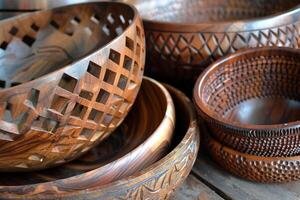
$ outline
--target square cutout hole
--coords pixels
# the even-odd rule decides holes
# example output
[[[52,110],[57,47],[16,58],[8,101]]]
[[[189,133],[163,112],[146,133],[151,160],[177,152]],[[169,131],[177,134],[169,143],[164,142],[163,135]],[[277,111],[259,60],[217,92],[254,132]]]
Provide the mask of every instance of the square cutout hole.
[[[97,97],[96,101],[99,103],[105,104],[107,101],[109,97],[110,93],[106,91],[103,89],[101,89]]]
[[[89,115],[88,119],[93,121],[97,123],[99,123],[103,115],[103,112],[99,111],[95,109],[92,109]]]
[[[31,25],[31,30],[32,28],[35,32],[39,32],[38,31],[40,27],[38,26],[34,23]]]
[[[8,45],[9,44],[5,41],[3,41],[0,46],[1,49],[6,50],[6,49]]]
[[[108,69],[107,69],[105,73],[104,80],[105,82],[110,84],[113,85],[115,80],[116,74],[116,73]]]
[[[100,66],[95,63],[91,61],[90,60],[89,65],[87,71],[88,72],[97,78],[101,77],[100,76],[101,70],[101,66]]]
[[[65,73],[64,73],[58,85],[62,88],[69,91],[73,93],[73,92],[75,88],[77,83],[77,79],[76,79],[73,77]]]
[[[130,49],[132,51],[134,51],[134,41],[131,39],[127,37],[126,38],[126,47]]]
[[[78,118],[83,119],[86,113],[87,109],[87,107],[82,105],[78,103],[77,102],[73,110],[72,111],[71,115],[73,116],[80,117]]]
[[[132,63],[132,59],[129,57],[125,55],[124,59],[123,68],[124,68],[129,71],[131,70]]]
[[[31,47],[35,41],[35,38],[32,37],[28,35],[25,35],[22,40],[24,43]]]
[[[124,90],[125,90],[127,84],[128,78],[126,76],[122,75],[121,75],[117,86],[121,89]]]
[[[11,35],[15,36],[18,32],[18,28],[17,28],[13,26],[9,32]]]
[[[121,57],[120,53],[119,53],[116,51],[112,49],[110,50],[109,59],[111,60],[118,65],[119,65],[120,61],[120,55]]]
[[[59,29],[59,25],[56,21],[52,20],[50,22],[50,26],[51,24],[54,28]]]
[[[93,93],[85,90],[81,90],[80,94],[79,95],[79,96],[88,100],[91,100],[93,96]]]

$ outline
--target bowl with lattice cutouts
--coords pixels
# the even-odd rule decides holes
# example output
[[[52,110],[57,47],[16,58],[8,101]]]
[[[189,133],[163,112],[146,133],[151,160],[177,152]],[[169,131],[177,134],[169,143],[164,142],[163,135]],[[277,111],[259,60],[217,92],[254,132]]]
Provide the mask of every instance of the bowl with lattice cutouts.
[[[0,22],[1,31],[0,38],[0,88],[0,117],[0,171],[20,171],[40,169],[64,163],[77,157],[104,139],[121,123],[131,107],[137,95],[142,80],[145,58],[143,26],[136,10],[132,7],[123,3],[100,2],[80,4],[26,14]]]

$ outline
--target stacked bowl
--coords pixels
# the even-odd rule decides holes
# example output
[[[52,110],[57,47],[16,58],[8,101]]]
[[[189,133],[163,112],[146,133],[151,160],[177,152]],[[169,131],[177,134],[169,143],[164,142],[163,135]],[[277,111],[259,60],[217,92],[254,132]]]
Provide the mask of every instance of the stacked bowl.
[[[298,90],[298,64],[300,37],[299,33],[300,13],[299,0],[286,1],[280,0],[263,1],[259,0],[252,1],[248,0],[231,1],[219,0],[215,1],[201,0],[188,1],[180,0],[170,0],[166,1],[154,0],[145,1],[141,0],[126,0],[136,6],[144,20],[147,51],[145,73],[155,78],[169,83],[184,90],[189,96],[194,86],[194,99],[199,115],[199,119],[205,145],[213,158],[228,170],[242,177],[261,182],[283,182],[300,179],[299,162],[300,151],[299,144],[299,112],[300,108]]]
[[[300,179],[300,162],[299,141],[300,113],[299,89],[298,85],[300,80],[300,52],[294,49],[265,47],[263,48],[243,50],[217,61],[204,71],[197,81],[194,91],[194,99],[200,115],[205,122],[202,127],[205,133],[207,149],[215,160],[228,170],[238,175],[255,181],[266,182],[284,182]]]
[[[143,77],[146,50],[143,24],[136,9],[132,6],[123,3],[111,2],[93,2],[73,5],[35,12],[0,21],[0,61],[2,65],[0,69],[0,173],[0,199],[133,199],[138,197],[142,199],[166,199],[187,177],[196,159],[200,141],[196,115],[192,104],[184,94],[169,85],[164,85],[150,78]]]

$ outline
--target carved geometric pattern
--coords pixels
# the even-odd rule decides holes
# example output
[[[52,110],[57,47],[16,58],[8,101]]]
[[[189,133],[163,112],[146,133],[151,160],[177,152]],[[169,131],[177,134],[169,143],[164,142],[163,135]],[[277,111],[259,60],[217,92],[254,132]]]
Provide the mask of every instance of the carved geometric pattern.
[[[3,30],[7,30],[8,35],[0,35],[0,41],[3,55],[11,53],[10,48],[15,45],[15,41],[22,39],[25,48],[32,48],[39,52],[30,59],[39,59],[40,50],[52,52],[51,42],[55,43],[56,39],[48,41],[49,43],[42,47],[44,37],[39,37],[51,31],[50,37],[55,34],[66,39],[78,40],[76,45],[82,45],[78,39],[78,35],[90,38],[104,38],[98,44],[98,49],[86,59],[79,60],[70,66],[60,68],[46,78],[31,81],[24,78],[15,82],[20,84],[17,92],[9,91],[0,96],[0,170],[21,170],[25,168],[33,169],[50,166],[56,163],[63,163],[78,156],[90,148],[97,142],[103,139],[119,125],[131,107],[140,86],[144,67],[144,37],[141,21],[132,14],[120,17],[121,13],[116,12],[110,13],[111,9],[105,9],[100,2],[92,4],[73,6],[69,8],[62,8],[48,16],[45,11],[27,16],[16,21],[10,20],[1,23]],[[67,62],[76,61],[78,56],[83,56],[82,52],[72,55],[73,52],[68,52],[68,46],[61,45],[64,55],[68,54]],[[0,77],[4,87],[11,87],[12,81]],[[100,50],[99,45],[102,46],[114,38],[114,42],[108,44]],[[54,62],[51,67],[57,68],[58,62]],[[108,32],[103,32],[102,27],[106,26]],[[112,4],[107,7],[112,8],[117,5]],[[96,40],[86,42],[91,45]],[[25,143],[30,143],[27,147],[23,147]],[[130,7],[119,5],[125,9]],[[9,156],[11,162],[6,162]],[[83,9],[87,12],[78,12]]]
[[[200,73],[210,64],[219,58],[243,48],[247,48],[267,46],[281,46],[299,48],[300,46],[300,21],[295,21],[297,22],[281,26],[257,30],[228,32],[207,32],[203,31],[195,32],[183,32],[159,31],[145,25],[147,49],[147,67],[145,73],[160,79],[182,86],[189,83],[193,86],[194,82]]]
[[[61,181],[63,179],[58,179],[54,175],[53,179],[58,181],[52,181],[48,182],[52,174],[50,170],[50,173],[36,172],[32,173],[33,179],[37,176],[39,180],[44,179],[41,184],[32,184],[27,186],[28,190],[22,190],[24,186],[12,186],[9,191],[6,186],[0,187],[0,197],[7,195],[14,197],[22,195],[29,199],[44,195],[47,190],[47,192],[49,199],[57,198],[57,191],[69,198],[82,198],[86,199],[91,197],[95,199],[110,199],[123,200],[130,199],[134,200],[145,199],[168,199],[177,187],[178,188],[187,177],[192,169],[198,153],[200,142],[200,136],[196,120],[194,118],[186,132],[179,133],[186,136],[180,141],[180,144],[162,159],[146,168],[139,173],[128,178],[123,178],[110,184],[103,185],[94,183],[96,187],[90,190],[84,190],[85,192],[81,192],[83,190],[76,188],[76,192],[69,192],[74,190],[73,186],[66,190]],[[75,170],[80,172],[79,176],[83,176],[84,179],[86,174],[91,175],[92,171],[84,173],[81,171],[85,171],[86,164],[84,161],[83,164],[79,161],[79,166],[75,164],[75,169],[70,165],[65,168],[69,171]],[[40,162],[44,158],[39,155],[35,155],[30,158],[36,162]],[[96,178],[97,170],[93,170]],[[68,178],[64,182],[68,185]],[[85,183],[80,187],[85,187],[86,183]],[[87,182],[88,188],[90,182]],[[72,176],[71,179],[75,179]]]

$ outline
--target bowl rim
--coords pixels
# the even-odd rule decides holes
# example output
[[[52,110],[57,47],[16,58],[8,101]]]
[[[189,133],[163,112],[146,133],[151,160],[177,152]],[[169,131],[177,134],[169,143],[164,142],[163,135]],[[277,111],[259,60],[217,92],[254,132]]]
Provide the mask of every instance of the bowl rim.
[[[200,142],[200,135],[201,131],[199,129],[197,120],[197,116],[193,104],[189,98],[185,96],[185,94],[172,86],[167,84],[162,84],[153,79],[148,77],[144,77],[144,79],[151,81],[157,84],[161,84],[161,86],[171,93],[175,94],[176,97],[185,108],[189,117],[189,125],[184,135],[184,136],[178,144],[163,157],[157,161],[146,168],[132,175],[110,183],[106,184],[102,186],[97,186],[89,189],[88,192],[95,192],[99,193],[103,192],[104,193],[108,191],[113,187],[119,187],[126,184],[130,183],[131,187],[135,183],[140,182],[141,177],[145,178],[149,178],[148,174],[152,174],[152,175],[166,163],[171,160],[173,160],[173,157],[179,152],[185,151],[184,147],[193,142],[194,140],[198,144],[196,148],[197,155],[198,153]],[[75,195],[82,195],[86,193],[83,189],[82,191],[77,191],[73,193],[63,194],[63,197],[71,197]],[[175,109],[176,111],[176,106]]]
[[[206,105],[202,100],[200,93],[204,86],[204,82],[206,77],[220,65],[228,61],[240,57],[238,56],[246,55],[254,53],[265,52],[269,51],[274,52],[274,51],[294,54],[298,54],[300,57],[300,51],[296,49],[287,47],[260,47],[256,48],[242,49],[236,52],[219,59],[206,68],[200,75],[197,80],[194,86],[193,93],[193,99],[196,106],[199,111],[207,117],[213,121],[213,122],[232,129],[243,130],[249,131],[253,136],[256,132],[263,131],[287,131],[291,129],[300,129],[300,120],[284,123],[273,124],[265,125],[257,125],[253,124],[241,123],[225,119],[219,115],[214,114]],[[241,133],[248,134],[243,132]]]
[[[166,103],[166,107],[163,119],[150,136],[136,147],[132,150],[120,158],[117,159],[93,170],[88,171],[77,175],[52,181],[48,181],[40,183],[22,185],[10,186],[6,186],[0,185],[0,190],[5,188],[9,191],[20,189],[24,191],[28,188],[28,189],[32,187],[36,189],[37,188],[43,188],[47,189],[47,187],[54,188],[61,185],[66,185],[67,188],[72,186],[74,183],[66,181],[71,181],[77,179],[82,181],[87,180],[92,177],[100,171],[104,171],[111,166],[115,166],[117,163],[121,163],[127,160],[131,156],[140,154],[140,150],[144,150],[142,151],[145,152],[144,147],[146,145],[157,143],[158,137],[163,133],[164,135],[168,134],[172,135],[175,128],[175,109],[172,98],[167,89],[160,83],[153,79],[144,76],[143,80],[149,82],[156,87],[161,90],[161,95],[165,97]],[[63,193],[58,195],[62,197],[71,195],[75,193],[78,194],[82,192],[84,193],[88,190],[92,190],[89,188],[80,188],[75,192],[73,191],[67,194]],[[5,195],[9,198],[21,198],[21,196],[8,192],[7,194],[3,192],[3,195]],[[26,197],[35,198],[39,199],[40,192],[39,194],[23,194],[22,198]],[[99,188],[101,188],[112,183],[119,182],[117,180],[110,183],[100,184]],[[172,127],[166,134],[165,127]],[[126,177],[119,180],[127,179]],[[150,167],[154,164],[150,164],[149,167]],[[0,192],[0,198],[2,195]],[[44,189],[43,191],[47,193]],[[91,185],[91,183],[88,184]]]
[[[92,2],[84,2],[76,4],[67,5],[59,7],[51,8],[23,14],[13,17],[5,19],[0,21],[0,26],[4,24],[13,22],[14,21],[24,20],[32,16],[40,14],[42,15],[54,11],[58,11],[62,9],[66,9],[79,6],[88,5],[96,5],[100,6],[107,5],[111,5],[113,6],[120,5],[129,9],[133,12],[133,16],[132,21],[121,34],[115,37],[104,45],[99,48],[94,48],[91,52],[78,57],[73,61],[66,65],[61,66],[60,68],[51,72],[38,77],[15,86],[10,87],[1,89],[0,93],[13,92],[13,90],[18,90],[24,88],[30,88],[32,85],[41,83],[46,80],[50,78],[51,79],[56,74],[62,73],[67,70],[70,70],[73,66],[89,60],[89,58],[95,56],[111,46],[130,31],[134,26],[140,18],[139,14],[137,10],[134,6],[121,2],[99,1]]]
[[[105,185],[92,188],[88,191],[95,191],[100,192],[104,190],[109,190],[109,188],[114,187],[121,186],[130,183],[134,182],[138,182],[141,177],[148,178],[150,177],[145,174],[155,174],[155,171],[161,167],[170,160],[174,157],[177,152],[181,152],[185,150],[184,147],[193,141],[196,141],[198,144],[197,151],[197,155],[198,153],[200,141],[200,131],[198,126],[197,117],[193,104],[190,100],[184,93],[172,86],[164,83],[161,84],[165,87],[169,93],[173,93],[180,102],[185,108],[189,117],[189,124],[184,136],[178,144],[172,149],[163,157],[151,165],[144,169],[139,172],[127,177]],[[143,78],[154,81],[153,79],[146,77]],[[176,106],[175,109],[176,111]]]
[[[147,30],[167,32],[190,33],[197,32],[209,33],[213,32],[218,33],[223,33],[252,31],[271,28],[278,27],[291,24],[295,22],[300,20],[300,4],[289,9],[269,15],[262,17],[255,17],[250,19],[238,20],[233,20],[214,22],[185,23],[177,22],[166,22],[158,20],[149,19],[143,18],[142,11],[140,14],[144,22],[145,29]],[[138,5],[138,3],[133,3],[133,5]]]

